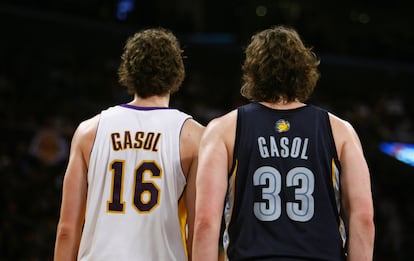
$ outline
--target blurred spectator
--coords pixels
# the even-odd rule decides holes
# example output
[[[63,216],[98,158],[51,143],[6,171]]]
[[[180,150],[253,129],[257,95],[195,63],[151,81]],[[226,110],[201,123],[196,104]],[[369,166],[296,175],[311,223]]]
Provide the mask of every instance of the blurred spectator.
[[[68,156],[69,146],[66,141],[62,136],[56,126],[53,126],[53,123],[49,121],[36,132],[31,142],[29,149],[30,154],[34,157],[39,160],[44,164],[48,166],[54,166],[66,160]]]

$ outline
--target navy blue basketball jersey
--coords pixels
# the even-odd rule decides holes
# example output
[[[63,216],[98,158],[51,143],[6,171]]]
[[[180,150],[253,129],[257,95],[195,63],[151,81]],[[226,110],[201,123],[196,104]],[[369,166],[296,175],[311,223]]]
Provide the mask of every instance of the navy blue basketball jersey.
[[[238,113],[233,166],[230,174],[224,214],[225,226],[223,244],[228,260],[320,260],[339,261],[345,258],[344,248],[346,239],[345,226],[341,217],[340,194],[340,167],[327,111],[312,105],[289,110],[274,110],[256,102],[238,108]]]

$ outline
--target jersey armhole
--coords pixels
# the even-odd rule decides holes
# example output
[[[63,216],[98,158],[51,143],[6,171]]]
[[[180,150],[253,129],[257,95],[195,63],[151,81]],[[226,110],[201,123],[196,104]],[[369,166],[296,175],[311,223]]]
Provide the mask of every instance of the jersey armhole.
[[[236,166],[238,157],[238,153],[239,145],[241,137],[241,115],[242,109],[240,106],[237,110],[237,111],[236,132],[235,137],[233,149],[233,153],[232,166],[228,174],[229,178],[233,172]]]
[[[337,150],[336,147],[335,139],[334,138],[333,131],[330,118],[330,115],[328,111],[325,112],[326,118],[326,123],[328,127],[327,129],[329,136],[331,142],[330,143],[331,149],[333,153],[333,159],[336,165],[339,169],[340,172],[340,163]]]
[[[184,126],[187,121],[193,119],[193,117],[189,115],[185,115],[181,120],[180,126],[180,130],[178,132],[178,159],[180,163],[179,165],[179,169],[181,173],[181,175],[184,179],[186,183],[187,181],[187,177],[184,170],[182,161],[181,148],[181,137]]]

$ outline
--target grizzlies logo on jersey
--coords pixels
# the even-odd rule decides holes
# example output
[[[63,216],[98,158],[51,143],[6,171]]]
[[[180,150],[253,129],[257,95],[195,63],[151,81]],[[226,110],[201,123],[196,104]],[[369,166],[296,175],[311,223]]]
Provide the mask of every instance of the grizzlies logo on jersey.
[[[293,258],[342,261],[344,257],[345,232],[341,218],[339,196],[340,187],[339,180],[340,168],[327,111],[311,105],[289,110],[275,110],[257,103],[252,103],[238,108],[238,112],[233,167],[229,177],[229,186],[226,201],[225,215],[226,226],[223,238],[226,256],[231,260],[255,260],[259,259],[274,260],[284,257]]]
[[[281,119],[277,121],[275,125],[276,127],[276,131],[280,133],[282,132],[286,132],[289,131],[290,127],[290,123],[287,121],[283,119]]]

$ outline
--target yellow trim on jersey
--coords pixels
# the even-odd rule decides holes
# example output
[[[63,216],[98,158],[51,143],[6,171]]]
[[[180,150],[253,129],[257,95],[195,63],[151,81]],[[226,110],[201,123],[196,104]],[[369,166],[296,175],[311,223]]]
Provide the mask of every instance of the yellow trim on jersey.
[[[187,234],[186,230],[187,226],[187,213],[185,197],[183,196],[179,199],[178,204],[178,213],[180,225],[181,235],[184,248],[187,257],[188,257],[187,244]]]
[[[227,230],[230,222],[233,210],[235,193],[235,184],[237,176],[238,166],[238,158],[237,160],[236,158],[234,167],[230,177],[228,188],[229,197],[227,202],[226,202],[224,214],[225,221],[225,225],[224,238],[227,238],[227,242],[220,242],[220,247],[224,248],[223,249],[222,257],[220,257],[225,259],[223,260],[227,260],[227,250],[229,243],[228,241],[229,239]],[[227,204],[229,207],[228,211],[227,209]]]
[[[341,216],[341,206],[340,185],[340,175],[339,170],[336,165],[334,159],[332,159],[331,167],[332,171],[332,182],[334,190],[335,198],[337,206],[337,210],[339,219],[339,226],[338,228],[341,236],[342,242],[343,247],[345,247],[346,241],[346,230],[344,222]]]

